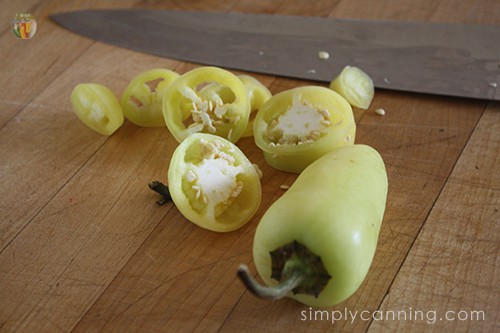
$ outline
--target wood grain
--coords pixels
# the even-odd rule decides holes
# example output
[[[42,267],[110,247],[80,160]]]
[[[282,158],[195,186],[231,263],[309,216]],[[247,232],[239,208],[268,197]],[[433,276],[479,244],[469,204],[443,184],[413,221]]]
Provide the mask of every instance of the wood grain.
[[[106,85],[119,96],[131,78],[142,71],[156,67],[170,68],[181,74],[200,65],[150,56],[94,42],[56,27],[47,17],[50,13],[85,8],[127,7],[268,13],[349,18],[407,20],[500,24],[500,2],[493,0],[397,1],[346,1],[299,0],[293,1],[248,0],[230,1],[121,1],[99,2],[27,1],[18,7],[4,0],[1,7],[14,12],[32,12],[40,23],[36,36],[26,43],[16,40],[7,28],[0,34],[0,73],[0,148],[0,332],[277,332],[294,331],[323,332],[434,331],[438,332],[495,331],[499,321],[499,190],[499,106],[485,101],[431,96],[378,90],[369,111],[354,110],[358,128],[356,142],[373,145],[384,157],[389,177],[389,198],[375,258],[368,275],[358,292],[345,302],[327,311],[366,311],[370,313],[415,309],[442,316],[448,311],[484,311],[485,320],[406,320],[342,319],[337,321],[310,319],[315,310],[290,300],[264,302],[247,293],[235,275],[237,265],[246,262],[255,273],[251,253],[253,233],[263,212],[283,194],[280,184],[291,185],[297,176],[269,168],[251,138],[239,140],[238,145],[263,171],[263,201],[258,214],[244,227],[232,233],[221,234],[204,230],[187,221],[172,204],[156,206],[157,196],[146,187],[153,178],[165,181],[170,157],[177,144],[166,128],[140,128],[128,122],[111,137],[102,137],[84,126],[72,113],[68,98],[75,84],[92,81]],[[317,83],[255,74],[274,93],[298,86]],[[383,118],[373,112],[379,106],[387,111]],[[10,19],[10,13],[2,12],[0,18]]]
[[[410,332],[441,332],[445,331],[466,332],[471,330],[471,324],[477,332],[492,332],[498,329],[500,307],[498,301],[500,297],[500,223],[500,183],[497,171],[500,165],[500,105],[496,104],[491,106],[486,110],[432,210],[380,308],[383,311],[402,311],[408,318],[412,312],[419,320],[391,320],[373,321],[368,332],[398,332],[402,330]],[[487,153],[493,151],[497,154]]]

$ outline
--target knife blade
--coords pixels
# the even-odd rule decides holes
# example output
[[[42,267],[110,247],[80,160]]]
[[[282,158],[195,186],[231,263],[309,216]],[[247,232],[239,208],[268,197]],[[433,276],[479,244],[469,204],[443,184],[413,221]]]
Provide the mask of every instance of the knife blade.
[[[71,31],[96,40],[122,47],[159,56],[208,65],[259,73],[317,81],[329,82],[347,65],[360,67],[371,76],[376,88],[493,100],[500,100],[500,26],[388,21],[374,21],[259,14],[131,9],[117,10],[85,10],[51,15],[52,20]]]

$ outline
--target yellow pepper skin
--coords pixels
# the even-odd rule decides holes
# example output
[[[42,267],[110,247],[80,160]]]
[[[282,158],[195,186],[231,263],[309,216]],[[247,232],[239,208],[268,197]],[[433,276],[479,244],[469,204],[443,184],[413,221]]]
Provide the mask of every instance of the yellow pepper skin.
[[[163,96],[169,84],[180,75],[168,69],[156,68],[141,73],[132,79],[122,94],[121,105],[125,118],[138,126],[147,127],[158,127],[165,126],[165,122],[162,110]]]
[[[308,306],[326,307],[338,304],[350,297],[360,286],[368,272],[376,249],[381,224],[385,209],[388,186],[387,176],[383,160],[377,151],[369,146],[356,144],[339,148],[325,155],[306,168],[298,177],[295,182],[267,211],[262,218],[256,230],[253,246],[253,259],[258,272],[265,284],[269,286],[277,285],[279,281],[272,277],[277,266],[271,256],[288,244],[299,243],[320,260],[324,283],[319,286],[306,272],[319,260],[299,261],[285,267],[295,267],[295,271],[283,272],[283,276],[303,276],[303,281],[291,287],[300,288],[302,282],[311,292],[298,292],[295,288],[296,295],[290,292],[286,295]]]
[[[234,143],[241,137],[249,121],[250,109],[250,102],[246,88],[240,79],[232,73],[220,68],[207,66],[194,69],[182,75],[171,83],[165,93],[163,100],[163,114],[168,128],[177,141],[181,142],[191,134],[200,132],[217,135],[225,138]]]
[[[226,139],[215,135],[204,133],[194,133],[183,141],[175,150],[171,160],[168,172],[168,184],[170,195],[176,206],[187,219],[201,227],[210,230],[220,232],[227,232],[240,228],[250,220],[258,210],[261,199],[261,190],[260,179],[255,168],[238,147]]]
[[[119,103],[116,97],[110,89],[100,84],[92,83],[84,83],[76,86],[71,95],[71,103],[76,114],[82,122],[92,129],[103,135],[110,135],[118,129],[124,123],[124,117]]]
[[[272,97],[271,93],[266,86],[265,86],[258,80],[252,76],[248,75],[237,75],[244,84],[247,89],[249,96],[251,105],[250,118],[249,122],[242,137],[249,137],[253,136],[253,126],[255,117],[258,111],[266,101]]]
[[[273,96],[261,107],[255,119],[254,128],[254,137],[256,145],[263,151],[266,162],[276,169],[294,173],[299,173],[315,160],[332,150],[345,145],[353,145],[355,138],[356,126],[352,109],[348,102],[341,96],[328,88],[316,86],[305,86],[284,91]]]

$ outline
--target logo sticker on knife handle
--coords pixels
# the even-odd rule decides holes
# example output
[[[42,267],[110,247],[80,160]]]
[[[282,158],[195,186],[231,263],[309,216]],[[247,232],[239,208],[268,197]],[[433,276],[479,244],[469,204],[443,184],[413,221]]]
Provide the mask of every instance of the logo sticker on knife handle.
[[[34,35],[36,31],[37,25],[35,18],[31,14],[27,13],[17,13],[12,20],[12,31],[17,39],[31,39]]]

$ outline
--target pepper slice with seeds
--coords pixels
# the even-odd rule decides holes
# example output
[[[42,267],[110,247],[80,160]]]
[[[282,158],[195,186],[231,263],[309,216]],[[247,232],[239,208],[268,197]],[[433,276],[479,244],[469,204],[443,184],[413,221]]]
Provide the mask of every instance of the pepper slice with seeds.
[[[257,146],[263,150],[265,159],[272,167],[284,171],[298,173],[314,161],[328,152],[344,145],[350,145],[354,144],[356,126],[351,106],[342,96],[325,87],[313,86],[307,86],[287,90],[275,95],[264,104],[256,115],[254,126],[254,136]]]
[[[176,206],[187,219],[201,227],[214,231],[223,232],[231,231],[240,228],[252,218],[259,207],[261,199],[261,189],[259,176],[255,168],[237,146],[225,139],[215,135],[203,133],[194,133],[183,141],[175,150],[171,160],[168,172],[168,185],[171,197]]]
[[[132,79],[122,94],[121,105],[125,118],[138,126],[149,127],[156,127],[165,126],[165,122],[162,110],[162,100],[166,89],[171,82],[180,75],[168,69],[156,68],[141,73]]]
[[[166,91],[163,100],[163,114],[168,128],[177,141],[181,142],[191,134],[200,132],[218,135],[227,139],[232,142],[236,142],[242,135],[249,121],[250,103],[247,90],[239,78],[229,71],[215,67],[199,67],[184,74],[172,82]]]

